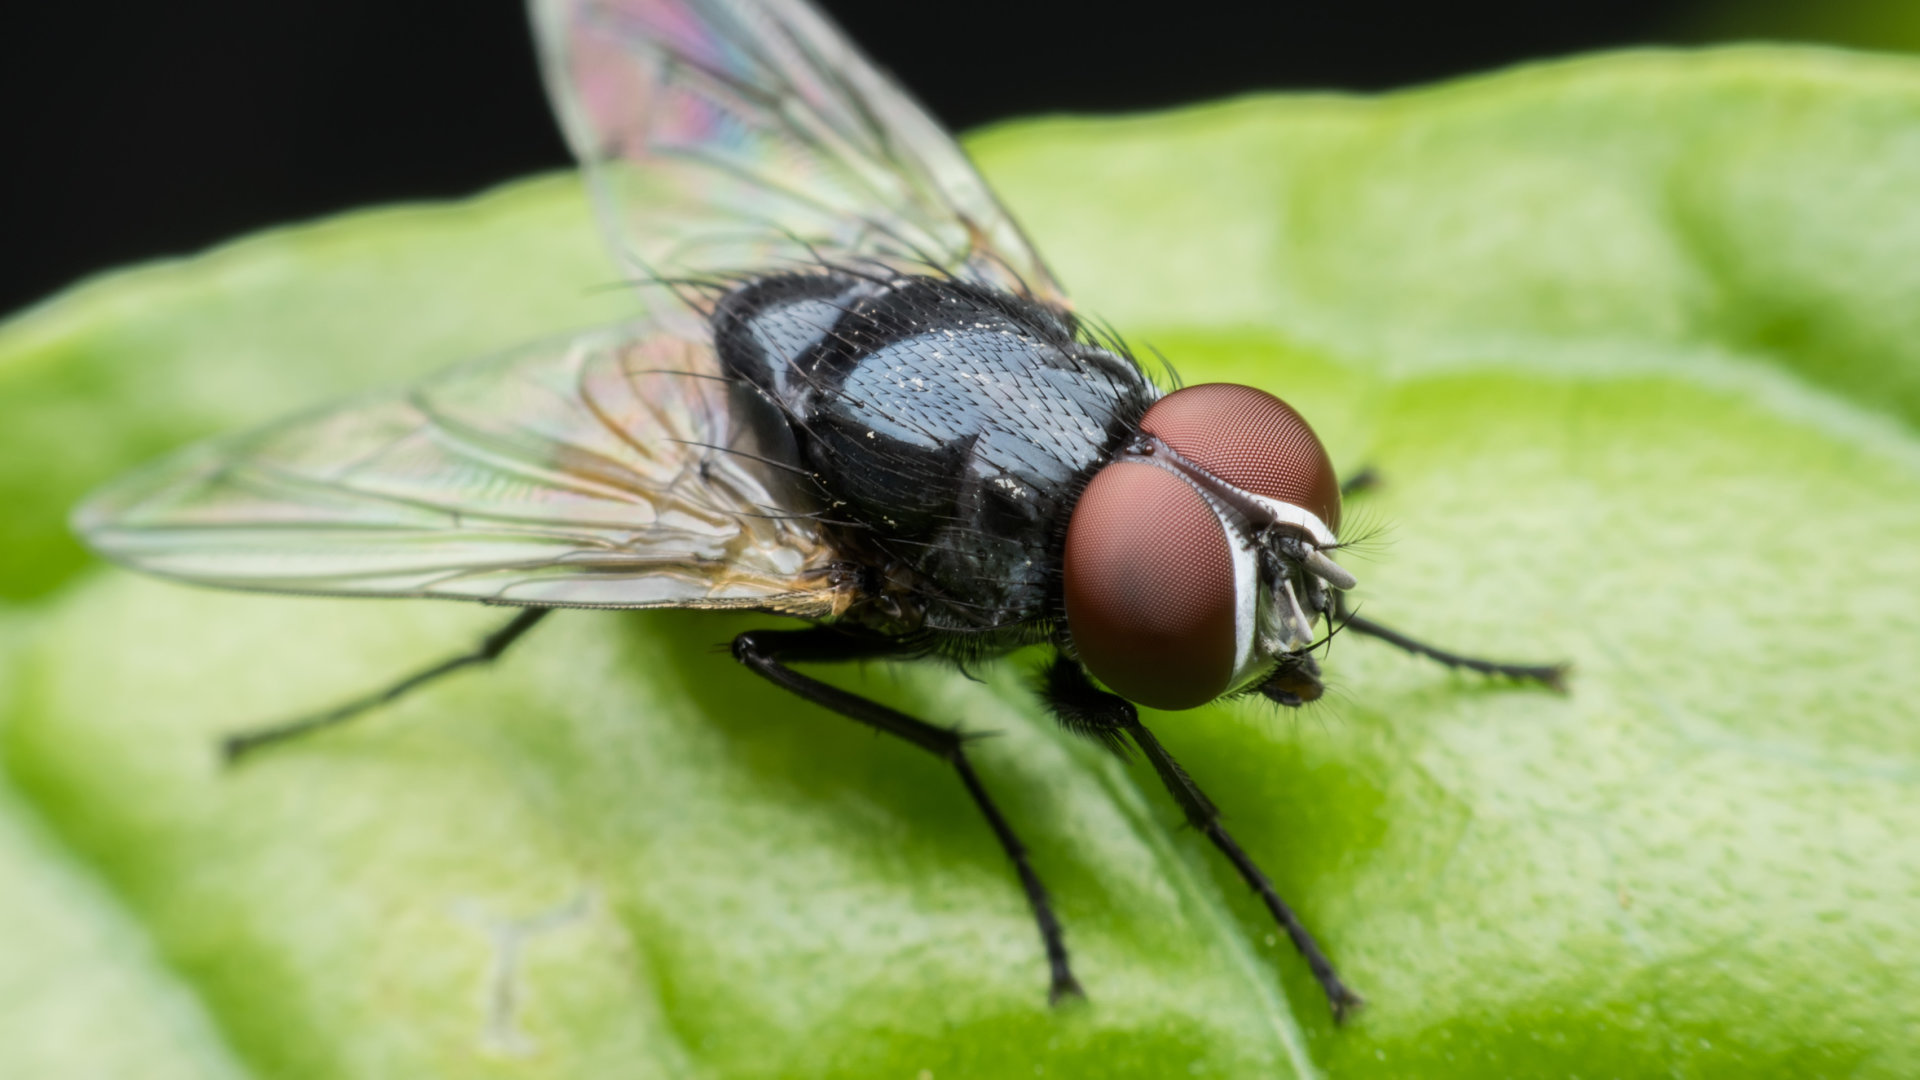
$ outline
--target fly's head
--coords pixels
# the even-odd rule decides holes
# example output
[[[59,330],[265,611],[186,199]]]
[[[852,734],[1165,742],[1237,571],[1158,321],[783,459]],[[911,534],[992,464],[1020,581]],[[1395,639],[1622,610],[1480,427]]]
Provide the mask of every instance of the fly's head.
[[[1285,402],[1261,390],[1234,384],[1202,384],[1170,393],[1148,409],[1133,440],[1088,483],[1069,519],[1064,556],[1064,599],[1068,633],[1080,661],[1107,686],[1134,702],[1162,709],[1187,709],[1244,689],[1293,707],[1319,698],[1323,688],[1310,648],[1318,620],[1333,609],[1332,590],[1351,589],[1356,579],[1330,557],[1340,520],[1340,489],[1326,450],[1305,420]]]

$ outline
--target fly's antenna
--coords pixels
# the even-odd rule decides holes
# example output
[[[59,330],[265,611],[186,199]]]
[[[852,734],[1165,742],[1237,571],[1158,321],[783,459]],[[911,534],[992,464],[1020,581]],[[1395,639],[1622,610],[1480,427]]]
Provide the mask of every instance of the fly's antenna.
[[[1349,523],[1343,523],[1344,538],[1327,550],[1350,550],[1361,557],[1371,557],[1391,546],[1393,526],[1373,505],[1362,505]]]

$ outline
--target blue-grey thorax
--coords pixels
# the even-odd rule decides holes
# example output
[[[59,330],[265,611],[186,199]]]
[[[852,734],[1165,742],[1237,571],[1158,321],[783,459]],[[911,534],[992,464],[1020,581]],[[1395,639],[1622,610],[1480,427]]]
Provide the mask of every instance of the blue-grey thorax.
[[[1037,626],[1050,618],[1058,587],[1058,550],[1066,515],[1086,478],[1122,445],[1157,392],[1132,362],[1085,340],[1068,317],[1036,302],[948,279],[916,276],[874,280],[847,274],[818,272],[761,279],[731,293],[715,310],[715,339],[724,365],[762,389],[793,432],[798,462],[819,480],[828,517],[856,523],[855,546],[872,549],[915,576],[927,628],[967,632]]]

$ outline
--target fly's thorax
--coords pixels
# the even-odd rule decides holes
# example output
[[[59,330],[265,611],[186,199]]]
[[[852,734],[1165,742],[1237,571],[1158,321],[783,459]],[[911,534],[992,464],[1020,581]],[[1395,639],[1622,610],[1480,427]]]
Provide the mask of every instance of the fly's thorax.
[[[881,287],[866,279],[830,271],[779,274],[754,279],[732,290],[716,303],[710,319],[716,351],[726,372],[745,379],[788,412],[800,407],[814,379],[803,365],[816,354],[846,312]]]
[[[727,365],[778,402],[798,447],[800,464],[822,490],[826,516],[842,523],[847,545],[910,570],[927,624],[970,633],[1046,621],[1058,575],[1056,538],[1082,478],[1116,451],[1153,398],[1152,387],[1130,362],[1080,339],[1072,323],[1046,305],[953,279],[904,276],[874,280],[829,274],[799,274],[752,283],[724,299],[714,313],[715,338]]]
[[[1113,690],[1142,704],[1167,709],[1189,708],[1276,677],[1317,688],[1317,670],[1305,655],[1319,617],[1331,609],[1331,589],[1351,588],[1355,580],[1328,554],[1335,547],[1340,495],[1323,447],[1298,413],[1262,390],[1210,383],[1174,392],[1147,411],[1134,438],[1094,476],[1071,513],[1063,562],[1066,630],[1079,660]]]

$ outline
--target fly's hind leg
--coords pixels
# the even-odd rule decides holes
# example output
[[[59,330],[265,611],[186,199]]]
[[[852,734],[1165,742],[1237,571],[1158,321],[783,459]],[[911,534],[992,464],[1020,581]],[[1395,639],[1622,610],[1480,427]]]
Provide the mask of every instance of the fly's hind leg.
[[[1426,657],[1451,668],[1473,671],[1485,675],[1541,684],[1557,692],[1566,693],[1565,679],[1570,667],[1568,663],[1546,664],[1522,664],[1498,662],[1456,653],[1427,644],[1384,625],[1351,612],[1343,595],[1336,592],[1334,596],[1334,621],[1343,628],[1384,641],[1415,655]]]
[[[848,661],[898,655],[898,647],[884,638],[851,635],[826,626],[800,630],[764,630],[742,633],[733,641],[733,656],[759,675],[800,697],[857,722],[917,746],[953,766],[1011,862],[1034,915],[1050,969],[1050,1002],[1084,995],[1071,970],[1061,928],[1046,890],[1030,863],[1027,850],[981,784],[965,752],[966,736],[954,729],[931,724],[792,670],[788,663]]]
[[[274,725],[233,734],[221,741],[224,757],[230,764],[262,747],[343,723],[371,709],[390,702],[419,687],[460,669],[493,661],[552,610],[545,608],[527,608],[502,627],[486,637],[475,649],[433,665],[380,690],[323,712]]]

